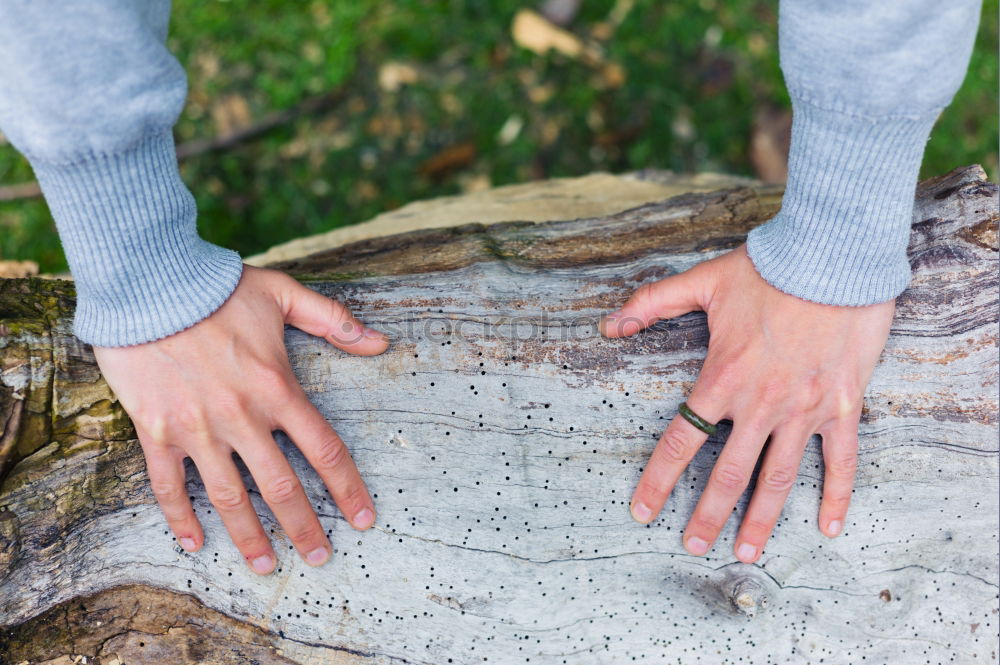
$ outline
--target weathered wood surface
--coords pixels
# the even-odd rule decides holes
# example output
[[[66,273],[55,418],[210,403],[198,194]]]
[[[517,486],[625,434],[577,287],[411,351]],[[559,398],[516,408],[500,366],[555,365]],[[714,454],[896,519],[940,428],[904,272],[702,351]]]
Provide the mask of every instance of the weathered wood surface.
[[[295,239],[275,246],[263,253],[243,259],[249,265],[262,266],[298,258],[363,240],[415,230],[461,226],[472,223],[489,224],[513,220],[539,222],[606,216],[678,195],[760,184],[749,178],[715,173],[680,174],[658,169],[618,175],[596,173],[574,178],[560,178],[501,186],[463,194],[416,201],[383,213],[365,222]]]
[[[866,395],[857,486],[845,534],[831,542],[815,529],[823,466],[817,441],[811,442],[797,483],[759,566],[736,563],[730,552],[743,502],[708,558],[686,555],[679,537],[727,433],[709,439],[658,521],[646,528],[629,519],[627,500],[657,437],[696,377],[708,338],[702,314],[691,314],[623,341],[599,338],[594,322],[637,286],[737,247],[748,229],[774,214],[779,192],[749,189],[680,197],[609,217],[526,226],[517,223],[422,232],[360,243],[280,266],[350,305],[364,320],[394,335],[392,350],[377,358],[353,358],[292,329],[285,337],[294,369],[314,401],[343,435],[377,499],[378,527],[360,535],[346,526],[313,472],[287,440],[280,439],[331,533],[337,554],[323,569],[310,569],[288,551],[275,574],[261,579],[244,567],[190,468],[189,490],[206,530],[206,547],[193,556],[176,548],[149,490],[140,449],[86,347],[70,337],[71,286],[34,280],[0,281],[0,457],[12,466],[0,489],[0,626],[0,661],[118,663],[995,663],[998,655],[998,379],[997,188],[971,167],[921,185],[909,253],[916,277],[900,301],[891,337]],[[289,546],[256,494],[252,495],[282,553]]]

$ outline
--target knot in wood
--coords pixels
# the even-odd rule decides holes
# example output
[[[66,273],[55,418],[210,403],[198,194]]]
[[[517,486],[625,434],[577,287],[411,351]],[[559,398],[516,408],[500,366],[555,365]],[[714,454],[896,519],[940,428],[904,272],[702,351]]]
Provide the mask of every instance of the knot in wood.
[[[728,596],[732,607],[739,613],[749,618],[753,618],[760,611],[767,607],[770,595],[764,585],[750,575],[742,575],[735,578],[731,584]]]

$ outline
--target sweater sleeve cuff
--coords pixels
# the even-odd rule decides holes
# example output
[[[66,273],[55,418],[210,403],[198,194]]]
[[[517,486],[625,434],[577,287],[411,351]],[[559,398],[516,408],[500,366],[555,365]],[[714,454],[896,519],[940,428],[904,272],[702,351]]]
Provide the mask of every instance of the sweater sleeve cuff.
[[[202,240],[197,234],[195,201],[179,176],[173,139],[169,129],[151,134],[127,150],[116,154],[93,154],[73,164],[55,164],[33,161],[34,169],[54,217],[75,283],[78,297],[73,331],[81,340],[99,346],[127,346],[156,340],[190,327],[218,309],[233,292],[243,272],[240,255]]]
[[[793,123],[788,180],[780,211],[773,219],[748,233],[747,251],[761,277],[781,291],[814,302],[836,305],[862,306],[885,301],[898,296],[910,282],[910,268],[906,253],[912,216],[914,194],[924,147],[938,113],[915,117],[890,117],[868,118],[820,108],[798,99],[793,105]]]

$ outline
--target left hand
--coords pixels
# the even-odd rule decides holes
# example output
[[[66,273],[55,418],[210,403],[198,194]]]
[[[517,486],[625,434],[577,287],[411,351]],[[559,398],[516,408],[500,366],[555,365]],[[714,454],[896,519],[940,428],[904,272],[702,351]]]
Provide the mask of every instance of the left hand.
[[[281,272],[245,266],[236,290],[218,310],[191,327],[155,341],[128,347],[94,347],[94,353],[106,381],[132,420],[145,456],[152,490],[180,546],[191,552],[201,549],[205,536],[185,487],[184,458],[192,459],[203,481],[206,493],[236,546],[254,572],[264,575],[274,571],[278,560],[268,534],[261,523],[232,455],[238,455],[251,473],[260,494],[305,562],[316,567],[328,560],[333,549],[303,485],[271,434],[283,430],[302,452],[351,526],[363,531],[375,521],[375,506],[345,443],[310,401],[292,371],[283,339],[286,323],[355,355],[372,356],[385,352],[389,342],[383,334],[365,327],[343,305],[313,291]]]
[[[795,481],[808,439],[814,433],[821,435],[825,472],[818,523],[822,532],[832,539],[843,530],[857,465],[857,435],[865,388],[887,339],[894,312],[894,300],[856,308],[820,304],[793,297],[770,286],[756,271],[743,246],[687,271],[639,288],[620,310],[601,319],[601,332],[608,337],[630,336],[658,321],[698,310],[707,312],[710,341],[701,373],[686,402],[695,413],[712,423],[728,418],[735,424],[686,528],[682,542],[691,554],[706,555],[748,484],[766,441],[770,438],[754,493],[733,546],[737,559],[750,564],[759,558]],[[679,416],[674,418],[662,435],[640,479],[631,502],[632,516],[641,523],[652,522],[707,435]]]

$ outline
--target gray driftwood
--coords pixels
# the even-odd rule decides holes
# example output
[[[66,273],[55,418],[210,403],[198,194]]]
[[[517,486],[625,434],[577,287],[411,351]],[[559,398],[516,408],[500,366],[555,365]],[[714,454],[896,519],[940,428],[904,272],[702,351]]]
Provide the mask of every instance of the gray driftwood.
[[[915,279],[900,301],[890,340],[868,390],[860,431],[861,463],[845,536],[827,541],[815,527],[824,464],[813,440],[779,525],[758,566],[736,563],[730,551],[743,502],[708,558],[687,556],[679,537],[727,433],[723,431],[702,449],[659,520],[645,528],[628,517],[627,500],[656,439],[696,377],[708,338],[702,314],[688,315],[626,340],[608,341],[595,334],[595,320],[639,286],[738,246],[747,230],[776,212],[779,191],[748,188],[678,197],[608,217],[535,225],[472,226],[372,240],[280,265],[323,293],[344,300],[366,321],[393,334],[393,349],[379,358],[353,358],[292,329],[286,334],[292,365],[312,398],[348,442],[380,509],[377,527],[361,535],[348,528],[298,451],[281,439],[331,533],[337,554],[323,569],[309,569],[294,555],[257,495],[253,497],[283,556],[276,574],[262,579],[248,571],[214,513],[192,468],[188,486],[208,536],[203,552],[188,555],[176,547],[153,500],[131,427],[99,375],[90,350],[70,337],[71,285],[33,280],[0,281],[0,462],[7,471],[0,496],[0,661],[12,663],[528,663],[996,663],[998,654],[997,190],[975,166],[921,184],[909,250]]]

